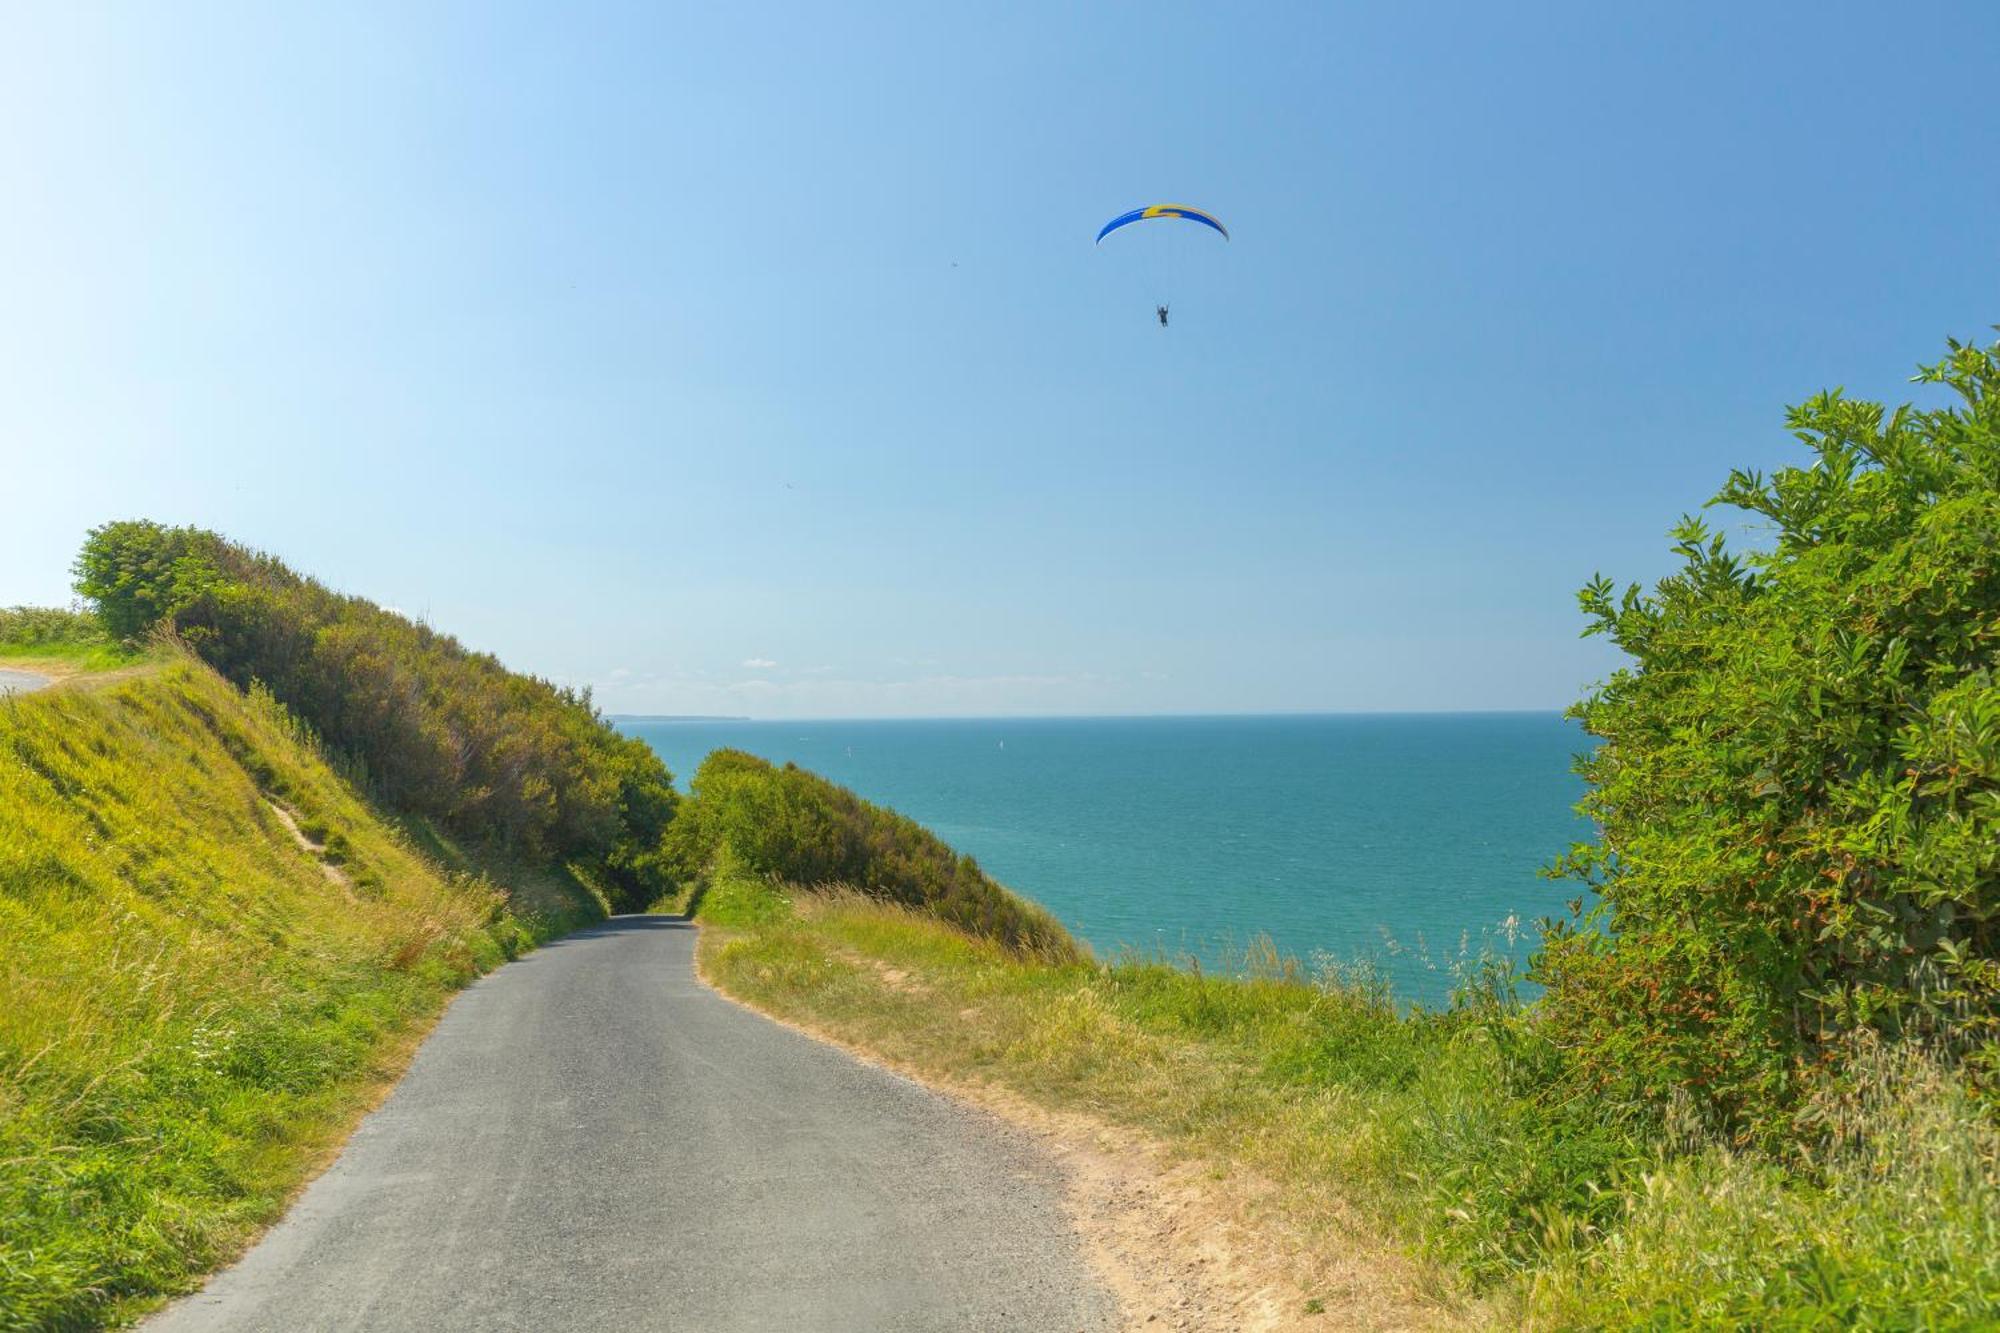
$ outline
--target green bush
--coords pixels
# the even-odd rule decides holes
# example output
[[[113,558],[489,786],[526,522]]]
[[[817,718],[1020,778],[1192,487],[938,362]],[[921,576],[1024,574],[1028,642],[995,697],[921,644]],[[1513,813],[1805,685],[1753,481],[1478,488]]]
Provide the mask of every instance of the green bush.
[[[1791,411],[1789,423],[1814,460],[1768,477],[1738,471],[1713,501],[1761,515],[1773,532],[1770,547],[1739,558],[1699,519],[1685,518],[1673,535],[1683,566],[1648,594],[1597,578],[1580,595],[1594,632],[1608,635],[1634,660],[1571,711],[1602,744],[1579,762],[1591,788],[1580,808],[1600,826],[1601,842],[1572,849],[1559,868],[1587,882],[1599,900],[1581,926],[1554,926],[1533,973],[1548,989],[1544,1018],[1596,1095],[1657,1104],[1684,1093],[1732,1132],[1778,1142],[1797,1107],[1859,1030],[1921,1041],[1991,1090],[2000,1066],[2000,576],[2000,349],[1952,344],[1950,357],[1917,377],[1956,391],[1954,408],[1886,410],[1828,392]]]
[[[264,556],[202,531],[134,521],[94,529],[77,563],[78,590],[94,601],[108,631],[128,637],[167,624],[199,655],[242,688],[259,682],[345,760],[345,767],[388,805],[538,864],[581,863],[608,887],[618,906],[641,908],[669,889],[659,844],[678,804],[670,776],[648,745],[613,731],[583,694],[508,671],[494,658],[358,597],[342,596]]]
[[[705,924],[737,929],[768,925],[790,915],[790,904],[768,879],[747,873],[726,846],[719,849],[710,870],[706,888],[699,900],[699,915]]]
[[[0,646],[30,648],[61,645],[94,646],[107,640],[106,633],[96,618],[81,611],[26,606],[0,609]]]
[[[93,600],[107,632],[121,640],[137,640],[176,610],[196,600],[213,585],[226,552],[219,536],[191,527],[170,527],[143,521],[112,523],[93,530],[75,565],[78,589]]]
[[[745,872],[810,886],[845,885],[873,897],[921,908],[962,929],[1002,941],[1012,948],[1068,958],[1078,954],[1075,944],[1052,915],[1012,894],[982,872],[973,858],[958,853],[913,820],[859,798],[852,792],[789,763],[781,769],[745,752],[725,749],[709,754],[692,781],[693,797],[669,832],[664,850],[670,873],[690,878],[704,872],[717,854],[725,849]]]
[[[98,617],[79,609],[16,607],[0,609],[0,656],[64,661],[89,670],[109,669],[127,664],[138,658],[138,650],[111,637]]]

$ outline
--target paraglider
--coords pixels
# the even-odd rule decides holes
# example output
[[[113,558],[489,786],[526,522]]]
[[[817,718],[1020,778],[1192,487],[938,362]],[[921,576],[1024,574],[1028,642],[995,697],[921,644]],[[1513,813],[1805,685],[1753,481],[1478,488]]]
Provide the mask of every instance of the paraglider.
[[[1226,241],[1229,236],[1227,229],[1216,217],[1201,210],[1182,205],[1161,204],[1149,206],[1129,211],[1112,219],[1101,228],[1096,239],[1099,244],[1113,231],[1141,221],[1164,219],[1182,219],[1204,225],[1220,233]]]
[[[1100,245],[1108,235],[1137,223],[1153,221],[1178,221],[1192,223],[1210,229],[1227,241],[1229,237],[1228,229],[1218,218],[1200,209],[1178,204],[1157,204],[1131,210],[1113,218],[1102,226],[1096,236],[1096,243]],[[1157,301],[1156,318],[1163,329],[1169,326],[1170,306],[1166,301]],[[1154,281],[1162,280],[1156,275]]]

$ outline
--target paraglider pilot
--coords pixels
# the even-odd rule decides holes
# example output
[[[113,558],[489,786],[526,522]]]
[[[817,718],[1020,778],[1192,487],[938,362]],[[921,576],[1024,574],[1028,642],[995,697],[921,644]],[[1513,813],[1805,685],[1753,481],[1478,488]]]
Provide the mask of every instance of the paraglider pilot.
[[[1168,326],[1169,320],[1169,307],[1163,303],[1156,308],[1157,315],[1160,325],[1164,328]]]

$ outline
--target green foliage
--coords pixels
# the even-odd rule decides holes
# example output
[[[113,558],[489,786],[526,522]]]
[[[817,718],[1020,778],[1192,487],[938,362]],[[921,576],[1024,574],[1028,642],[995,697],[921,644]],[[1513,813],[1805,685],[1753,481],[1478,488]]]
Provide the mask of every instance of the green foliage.
[[[595,905],[573,888],[509,900],[485,877],[448,870],[369,808],[322,761],[308,734],[265,693],[241,694],[202,665],[185,659],[113,686],[30,695],[0,706],[0,1278],[0,1328],[73,1328],[118,1321],[159,1296],[186,1290],[276,1216],[319,1154],[336,1141],[396,1065],[397,1054],[461,983],[544,937],[594,915]],[[337,875],[285,828],[280,806],[342,850]]]
[[[1699,519],[1685,519],[1673,535],[1683,566],[1648,595],[1597,578],[1580,596],[1595,633],[1607,634],[1635,660],[1571,711],[1602,744],[1579,762],[1592,788],[1580,808],[1600,825],[1601,842],[1575,848],[1560,867],[1588,883],[1600,899],[1583,927],[1555,926],[1534,973],[1548,987],[1547,1020],[1593,1094],[1638,1104],[1691,1094],[1718,1124],[1775,1142],[1857,1029],[1925,1041],[1990,1089],[2000,1075],[2000,395],[2000,350],[1952,344],[1950,357],[1918,378],[1956,391],[1954,408],[1887,410],[1827,392],[1792,410],[1789,424],[1815,459],[1767,478],[1739,471],[1714,499],[1770,521],[1772,546],[1739,558]]]
[[[16,607],[0,609],[0,646],[10,649],[66,646],[91,647],[106,642],[106,633],[96,617],[81,611],[51,608]]]
[[[863,800],[850,791],[788,763],[781,769],[745,752],[724,749],[708,755],[692,781],[693,800],[669,831],[664,854],[672,873],[689,876],[701,873],[722,848],[748,873],[810,886],[846,886],[880,899],[918,907],[963,930],[1002,941],[1009,947],[1068,959],[1077,955],[1075,944],[1052,915],[1014,895],[982,872],[973,858],[959,854],[913,820]]]
[[[124,521],[93,530],[79,563],[79,590],[95,600],[108,628],[127,635],[169,623],[187,645],[241,687],[259,680],[324,739],[379,798],[399,811],[437,821],[457,836],[489,842],[522,859],[541,864],[581,863],[623,909],[640,909],[671,888],[660,843],[678,805],[670,776],[648,745],[612,730],[584,695],[505,670],[498,661],[361,598],[341,596],[272,559],[195,530]]]
[[[212,588],[219,577],[223,543],[214,534],[190,527],[169,527],[141,521],[111,523],[93,530],[74,567],[79,592],[94,602],[107,632],[121,640],[134,641]]]
[[[66,660],[93,670],[115,667],[135,660],[139,653],[111,638],[98,616],[74,609],[16,607],[0,609],[0,658],[45,658]]]
[[[746,928],[772,924],[790,914],[790,903],[770,880],[747,872],[727,846],[719,849],[698,902],[698,915],[704,924],[728,928]]]

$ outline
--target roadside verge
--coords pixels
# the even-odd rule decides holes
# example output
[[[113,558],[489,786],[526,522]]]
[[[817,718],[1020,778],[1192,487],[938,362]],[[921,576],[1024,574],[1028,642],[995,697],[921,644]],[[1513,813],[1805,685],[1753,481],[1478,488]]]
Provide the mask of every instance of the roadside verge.
[[[1119,1298],[1127,1327],[1221,1330],[1398,1329],[1463,1326],[1471,1317],[1441,1278],[1377,1231],[1323,1179],[1281,1175],[1286,1129],[1275,1121],[1276,1106],[1229,1096],[1237,1072],[1228,1057],[1198,1042],[1165,1040],[1120,1021],[1093,996],[1091,966],[1035,966],[904,910],[844,895],[797,894],[784,909],[744,908],[746,888],[738,883],[720,895],[719,923],[704,929],[697,957],[703,981],[777,1021],[989,1112],[1036,1135],[1065,1170],[1069,1213],[1100,1275]]]

